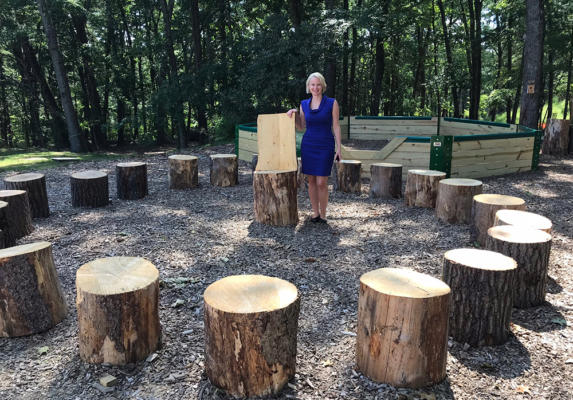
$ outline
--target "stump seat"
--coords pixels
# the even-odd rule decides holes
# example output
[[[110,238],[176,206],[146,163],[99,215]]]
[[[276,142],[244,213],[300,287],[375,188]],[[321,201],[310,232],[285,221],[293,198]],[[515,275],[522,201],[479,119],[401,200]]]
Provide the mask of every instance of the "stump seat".
[[[8,244],[7,233],[8,226],[7,221],[7,216],[6,211],[8,207],[8,203],[3,201],[0,201],[0,249],[1,249],[8,246],[13,244]]]
[[[471,220],[471,210],[473,197],[482,193],[482,182],[474,179],[453,178],[439,180],[436,202],[436,214],[439,219],[447,223],[456,224],[468,224]]]
[[[480,194],[473,197],[472,204],[470,230],[470,240],[477,242],[480,246],[484,247],[486,242],[488,229],[494,225],[495,216],[497,211],[503,209],[525,210],[525,201],[517,197],[498,194]]]
[[[88,170],[74,173],[70,176],[71,198],[73,207],[91,207],[93,208],[105,206],[109,204],[109,193],[108,174],[102,171]]]
[[[217,186],[224,187],[233,186],[238,184],[238,157],[234,154],[216,154],[210,156],[210,181],[213,186]]]
[[[169,173],[169,189],[184,189],[193,188],[198,186],[198,157],[189,155],[172,155],[168,157]]]
[[[337,175],[337,190],[346,193],[354,193],[361,194],[361,162],[356,160],[342,160],[336,163]]]
[[[375,163],[370,166],[371,177],[370,180],[370,196],[374,198],[402,198],[402,164],[384,163]]]
[[[19,239],[31,233],[34,229],[32,222],[31,211],[27,192],[24,190],[0,190],[0,200],[9,204],[5,209],[5,215],[7,228],[5,234],[5,241],[7,246],[12,246]]]
[[[531,212],[516,210],[510,210],[504,209],[496,212],[494,222],[494,226],[507,225],[511,225],[520,227],[536,229],[544,231],[550,234],[552,229],[552,221],[545,217]]]
[[[279,226],[296,225],[298,221],[297,194],[297,170],[291,171],[255,171],[253,178],[254,207],[255,221],[270,225]]]
[[[205,363],[206,373],[212,383],[236,397],[247,397],[273,395],[278,394],[285,384],[294,376],[296,363],[298,318],[300,306],[300,300],[297,288],[289,282],[276,278],[259,275],[237,275],[220,279],[206,288],[204,295],[204,309]]]
[[[430,208],[435,208],[436,202],[439,181],[446,177],[446,173],[440,171],[432,170],[410,169],[407,175],[406,185],[404,197],[405,205],[408,206],[412,206]]]
[[[25,173],[4,178],[4,182],[6,189],[17,190],[27,190],[31,213],[32,218],[43,218],[48,217],[50,213],[47,193],[45,175],[38,173]]]
[[[117,195],[119,199],[130,200],[134,200],[144,198],[148,193],[147,170],[147,164],[142,162],[128,162],[126,163],[120,163],[116,165],[116,181]]]

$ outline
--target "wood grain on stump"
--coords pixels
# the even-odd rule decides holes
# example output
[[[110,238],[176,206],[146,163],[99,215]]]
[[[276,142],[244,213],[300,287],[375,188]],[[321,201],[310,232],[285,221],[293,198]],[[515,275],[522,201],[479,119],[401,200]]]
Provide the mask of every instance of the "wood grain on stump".
[[[226,277],[210,285],[204,293],[205,366],[207,375],[213,384],[224,389],[233,396],[246,397],[278,394],[282,388],[295,374],[297,346],[297,335],[300,300],[296,287],[289,282],[276,278],[259,275],[242,275]]]
[[[196,156],[186,155],[173,155],[168,157],[169,173],[169,189],[184,189],[196,187],[198,186],[198,159]]]
[[[445,222],[455,224],[468,224],[471,220],[471,215],[472,201],[474,196],[482,193],[482,182],[478,180],[458,178],[451,178],[447,179],[443,179],[439,182],[438,191],[436,202],[436,214],[439,219]]]
[[[506,225],[510,225],[527,228],[536,229],[551,233],[552,227],[552,222],[547,218],[538,214],[525,211],[515,210],[500,210],[495,213],[494,226]]]
[[[402,164],[382,163],[373,163],[370,168],[371,175],[370,182],[370,196],[376,198],[402,198]]]
[[[210,156],[210,181],[212,185],[224,187],[233,186],[238,184],[238,160],[236,154],[216,154]]]
[[[467,343],[473,346],[496,345],[506,342],[510,333],[511,312],[513,304],[513,290],[515,283],[517,263],[511,258],[492,251],[464,248],[447,251],[444,256],[444,261],[442,275],[444,282],[450,286],[452,294],[449,323],[449,334],[457,341],[461,343]]]
[[[116,179],[117,195],[119,199],[132,200],[144,198],[148,194],[147,171],[147,164],[142,162],[129,162],[125,163],[116,164]]]
[[[342,192],[351,193],[361,193],[361,162],[356,160],[343,160],[336,163],[337,175],[337,190]]]
[[[297,192],[297,171],[255,171],[253,181],[255,221],[265,224],[279,226],[294,225],[298,224]]]
[[[21,245],[0,250],[0,337],[11,337],[28,335],[46,331],[60,322],[67,315],[67,308],[55,267],[50,242],[37,242],[29,244]]]
[[[19,239],[31,233],[34,229],[32,222],[31,212],[27,192],[23,190],[0,190],[0,200],[8,203],[5,212],[7,224],[7,229],[5,233],[5,240],[8,245],[13,245],[17,239]]]
[[[358,307],[357,346],[356,356],[358,368],[372,380],[389,384],[395,386],[416,388],[440,382],[446,375],[446,367],[450,289],[445,283],[432,277],[409,270],[390,268],[383,268],[372,271],[361,276]]]
[[[7,214],[6,214],[8,207],[8,203],[0,200],[0,249],[14,245],[8,242],[7,233],[8,226],[7,221]]]
[[[517,263],[516,281],[514,288],[514,307],[521,308],[526,308],[541,305],[545,300],[551,244],[551,235],[539,230],[508,225],[491,227],[488,231],[488,237],[486,243],[486,248],[503,254],[514,259]]]
[[[307,189],[308,186],[306,178],[306,175],[302,173],[302,162],[301,157],[297,157],[297,189]]]
[[[27,191],[29,200],[32,218],[41,218],[48,217],[50,213],[47,193],[45,175],[38,173],[27,173],[4,178],[4,181],[6,189],[19,190],[23,190]]]
[[[564,155],[568,153],[569,141],[569,133],[570,121],[565,119],[549,119],[544,134],[542,145],[542,154],[559,155]]]
[[[107,173],[100,171],[91,170],[74,173],[70,176],[70,181],[72,205],[74,207],[102,207],[109,204],[109,192],[108,177]]]
[[[145,259],[136,257],[112,257],[97,259],[80,267],[76,274],[78,324],[79,328],[79,349],[82,360],[91,363],[107,363],[119,365],[141,361],[158,348],[160,341],[160,327],[158,311],[159,285],[159,273],[155,266]]]
[[[408,171],[404,198],[406,206],[411,206],[433,208],[435,207],[439,181],[446,177],[446,173],[444,172],[432,170],[426,170],[412,169]]]
[[[250,166],[251,164],[252,176],[253,176],[255,171],[257,167],[258,161],[258,154],[253,154],[252,156]]]
[[[470,238],[472,242],[477,242],[480,246],[484,247],[487,237],[487,230],[494,225],[495,216],[497,211],[503,209],[525,210],[525,201],[517,197],[497,194],[481,194],[474,196],[472,202],[470,232]]]

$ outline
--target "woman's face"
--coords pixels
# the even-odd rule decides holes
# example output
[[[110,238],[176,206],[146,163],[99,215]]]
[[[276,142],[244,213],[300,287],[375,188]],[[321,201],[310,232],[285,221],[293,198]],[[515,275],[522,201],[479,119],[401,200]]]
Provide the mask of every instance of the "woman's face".
[[[308,87],[310,92],[313,96],[317,96],[322,95],[323,91],[322,89],[322,85],[319,79],[315,77],[313,77],[309,82]]]

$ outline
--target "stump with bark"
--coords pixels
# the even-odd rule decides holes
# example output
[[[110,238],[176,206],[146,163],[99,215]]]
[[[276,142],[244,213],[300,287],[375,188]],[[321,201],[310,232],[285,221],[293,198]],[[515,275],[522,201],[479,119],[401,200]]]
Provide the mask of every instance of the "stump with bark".
[[[196,187],[198,186],[198,159],[196,156],[186,155],[173,155],[168,157],[169,173],[169,189],[184,189]]]
[[[159,288],[159,273],[155,266],[145,259],[136,257],[109,257],[95,260],[80,267],[76,274],[77,297],[76,302],[78,316],[80,357],[85,361],[91,363],[107,363],[119,365],[141,361],[158,348],[160,341],[160,326],[158,310]]]
[[[238,160],[236,154],[216,154],[210,156],[210,181],[212,185],[224,187],[233,186],[238,184]]]
[[[370,182],[370,196],[376,198],[402,198],[402,164],[382,163],[373,163],[370,168],[371,175]]]
[[[448,317],[450,297],[450,288],[443,282],[427,275],[405,269],[383,268],[372,271],[361,276],[358,307],[357,344],[356,356],[358,368],[372,380],[389,384],[394,386],[415,388],[437,383],[444,379],[446,375],[447,341],[448,337]]]
[[[81,172],[74,173],[70,176],[71,198],[73,207],[91,207],[93,208],[105,206],[109,204],[109,197],[108,174],[101,171],[90,170]]]
[[[542,154],[559,155],[564,155],[568,153],[569,149],[569,133],[570,121],[563,119],[549,119],[544,135],[542,147]]]
[[[27,173],[8,177],[4,179],[6,189],[19,190],[23,190],[27,191],[29,200],[32,218],[41,218],[48,217],[50,213],[47,193],[45,175],[38,173]]]
[[[9,243],[7,237],[7,228],[8,230],[7,217],[6,212],[8,208],[8,203],[0,200],[0,249],[14,245],[13,243]]]
[[[343,160],[336,163],[337,175],[337,190],[342,192],[351,193],[361,193],[361,162],[356,160]]]
[[[487,237],[487,230],[494,225],[495,216],[497,211],[502,209],[525,210],[525,200],[511,196],[496,194],[480,194],[475,196],[472,201],[470,232],[470,238],[472,242],[477,242],[480,246],[484,247]]]
[[[449,333],[456,341],[474,346],[485,346],[502,344],[506,342],[510,333],[511,312],[513,304],[513,290],[515,283],[517,263],[511,258],[492,251],[464,248],[447,251],[444,255],[444,259],[442,275],[444,282],[450,286],[452,294],[449,323]]]
[[[232,395],[239,397],[266,396],[278,394],[284,385],[294,376],[296,364],[298,319],[300,304],[297,288],[289,282],[276,278],[259,275],[240,275],[226,277],[212,284],[205,290],[204,301],[205,369],[210,381],[215,385],[222,388]]]
[[[491,227],[488,231],[488,237],[486,243],[486,248],[503,254],[514,259],[517,263],[516,281],[514,288],[514,307],[525,308],[541,305],[545,300],[548,275],[548,268],[551,245],[551,235],[539,230],[508,225]]]
[[[439,181],[446,177],[446,173],[441,171],[412,169],[408,171],[404,198],[406,206],[411,206],[431,208],[435,207],[438,189]]]
[[[439,219],[445,222],[453,224],[468,224],[471,220],[471,215],[472,201],[474,196],[482,193],[482,182],[478,180],[457,178],[452,178],[448,179],[443,179],[439,182],[438,191],[436,202],[436,214]]]
[[[121,163],[116,165],[116,179],[117,195],[119,199],[128,200],[132,200],[144,198],[148,193],[147,170],[147,164],[142,162],[128,162],[126,163]]]
[[[550,234],[552,229],[552,222],[547,218],[538,214],[525,211],[515,210],[500,210],[495,213],[494,226],[511,225],[526,228],[536,229],[544,231]]]
[[[258,154],[253,154],[251,160],[250,167],[251,165],[252,174],[252,178],[257,167],[258,161]]]
[[[297,171],[255,171],[253,181],[255,221],[265,224],[279,226],[294,225],[298,224],[297,194]]]
[[[5,240],[8,245],[14,244],[16,240],[21,238],[31,233],[34,229],[32,222],[31,212],[27,192],[23,190],[0,190],[0,200],[9,203],[5,211],[7,227],[5,234]]]
[[[55,267],[50,242],[36,242],[29,244],[21,245],[0,250],[0,337],[11,337],[28,335],[43,332],[53,327],[61,321],[67,314],[67,308]]]
[[[303,189],[307,189],[308,187],[307,181],[306,179],[306,175],[302,173],[302,161],[300,157],[298,157],[297,160],[297,188],[298,190]]]

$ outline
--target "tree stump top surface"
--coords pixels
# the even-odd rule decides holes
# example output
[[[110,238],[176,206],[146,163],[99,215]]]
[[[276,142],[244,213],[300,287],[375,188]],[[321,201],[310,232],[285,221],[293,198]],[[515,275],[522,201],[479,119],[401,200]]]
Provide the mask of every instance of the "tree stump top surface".
[[[3,208],[8,206],[8,203],[4,201],[1,201],[0,199],[0,208]]]
[[[119,163],[118,162],[117,167],[122,168],[128,168],[141,166],[145,166],[147,164],[144,162],[127,162],[123,163]]]
[[[4,198],[21,195],[27,191],[23,190],[0,190],[0,197]]]
[[[411,170],[408,170],[408,174],[412,174],[428,176],[446,176],[446,173],[441,171],[433,170],[413,169],[409,169]]]
[[[89,170],[87,171],[77,172],[72,174],[71,177],[75,179],[93,179],[102,178],[107,176],[107,173],[101,171],[93,170]]]
[[[197,156],[187,155],[172,155],[168,157],[168,159],[175,160],[179,160],[183,161],[188,160],[197,160],[198,158]]]
[[[234,154],[212,154],[214,155],[210,155],[211,160],[212,159],[219,158],[234,158],[238,157]]]
[[[345,164],[362,164],[362,162],[358,160],[341,160],[340,163]]]
[[[371,168],[372,166],[377,167],[383,167],[396,168],[400,168],[404,166],[401,164],[391,163],[387,163],[381,162],[379,163],[375,163],[371,164]]]
[[[442,281],[428,275],[405,269],[393,268],[382,268],[363,274],[360,278],[360,282],[378,292],[392,296],[410,298],[430,298],[444,295],[450,292],[449,286]]]
[[[518,268],[515,260],[498,252],[480,249],[464,248],[459,249],[449,250],[444,254],[444,258],[453,262],[472,268],[484,270],[499,271],[504,271]]]
[[[76,279],[77,287],[85,292],[100,295],[112,295],[130,292],[144,288],[148,286],[158,279],[160,273],[153,264],[144,258],[136,257],[111,257],[97,259],[81,266],[76,273]]]
[[[0,259],[10,257],[27,254],[46,248],[51,246],[51,243],[47,242],[33,242],[35,243],[26,244],[10,247],[4,249],[0,249]]]
[[[482,182],[478,180],[473,179],[461,178],[446,178],[448,179],[444,179],[439,182],[440,185],[463,186],[478,186],[482,185]]]
[[[259,275],[237,275],[226,277],[215,282],[208,286],[204,294],[204,302],[214,308],[225,312],[234,313],[256,313],[273,311],[287,307],[295,301],[298,297],[298,291],[295,285],[287,281],[278,278]]]
[[[527,227],[541,230],[549,232],[552,228],[552,224],[551,220],[541,215],[525,211],[504,209],[496,211],[496,216],[503,224],[523,227]]]
[[[495,226],[488,229],[488,235],[495,239],[501,240],[505,242],[518,243],[541,243],[551,241],[551,236],[549,233],[536,229],[519,226],[507,225],[501,225],[499,226]]]
[[[493,205],[508,206],[519,206],[525,204],[525,202],[523,199],[516,197],[507,195],[495,194],[481,194],[473,196],[473,200],[477,202]]]
[[[297,170],[263,170],[257,171],[257,170],[253,172],[255,173],[253,174],[258,175],[264,174],[263,175],[271,174],[275,174],[288,173],[297,172]]]
[[[43,178],[45,174],[37,173],[26,173],[22,174],[19,174],[4,178],[5,181],[12,182],[24,182],[31,181]]]

